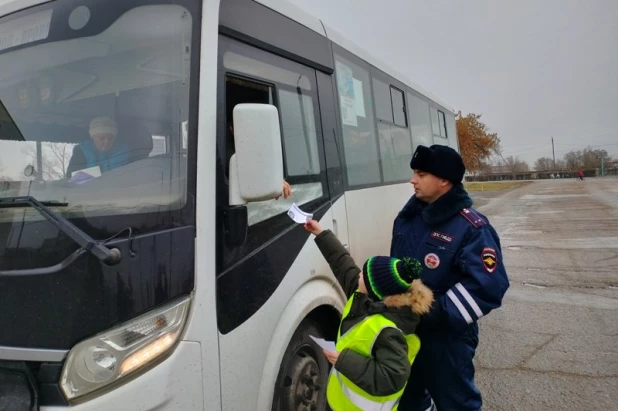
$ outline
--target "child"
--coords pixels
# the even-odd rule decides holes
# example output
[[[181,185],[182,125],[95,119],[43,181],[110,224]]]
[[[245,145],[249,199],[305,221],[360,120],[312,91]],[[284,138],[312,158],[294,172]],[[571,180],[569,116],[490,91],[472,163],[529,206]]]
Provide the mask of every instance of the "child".
[[[411,365],[420,347],[420,341],[414,333],[421,314],[429,312],[433,299],[433,293],[419,279],[422,268],[418,261],[408,259],[402,260],[380,256],[368,258],[361,271],[331,230],[323,230],[318,221],[312,220],[305,225],[305,229],[315,235],[316,244],[327,261],[348,298],[341,321],[336,346],[337,352],[323,351],[333,367],[327,386],[327,400],[333,411],[344,411],[395,410],[409,377]]]

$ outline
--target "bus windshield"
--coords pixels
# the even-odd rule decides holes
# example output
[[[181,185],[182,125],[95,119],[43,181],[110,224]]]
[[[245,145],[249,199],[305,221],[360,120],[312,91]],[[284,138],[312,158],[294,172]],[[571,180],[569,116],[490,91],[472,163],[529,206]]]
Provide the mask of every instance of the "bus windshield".
[[[101,2],[85,1],[57,1],[10,15],[0,20],[0,197],[32,196],[42,202],[55,202],[67,204],[56,211],[68,217],[75,213],[100,216],[165,211],[182,208],[186,202],[187,180],[187,162],[192,16],[184,7],[155,0],[150,4],[146,1]],[[11,209],[0,209],[0,221],[11,221],[15,212],[27,219],[41,219],[37,212]]]

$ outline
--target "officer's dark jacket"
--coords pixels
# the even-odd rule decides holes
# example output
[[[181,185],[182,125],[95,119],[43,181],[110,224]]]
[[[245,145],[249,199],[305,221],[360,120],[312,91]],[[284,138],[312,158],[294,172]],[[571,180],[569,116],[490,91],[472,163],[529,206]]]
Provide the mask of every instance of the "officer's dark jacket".
[[[367,295],[356,292],[358,288],[358,276],[361,271],[347,251],[330,230],[325,230],[315,238],[316,243],[331,268],[347,297],[355,296],[349,313],[342,322],[340,331],[342,335],[355,325],[370,315],[379,313],[396,324],[399,329],[387,328],[381,331],[373,346],[372,357],[368,357],[347,349],[341,352],[334,367],[370,395],[379,396],[391,395],[402,389],[407,382],[410,374],[410,364],[407,356],[408,346],[402,333],[414,334],[421,314],[428,312],[433,301],[432,292],[419,280],[415,280],[409,293],[386,297],[383,302],[372,301]]]
[[[413,196],[400,212],[394,222],[391,249],[391,256],[401,258],[408,256],[416,258],[423,263],[422,281],[434,291],[435,301],[430,313],[422,318],[418,333],[421,338],[428,335],[461,333],[471,324],[501,305],[503,297],[509,286],[509,281],[503,263],[499,237],[484,215],[471,208],[472,201],[461,184],[457,184],[447,193],[431,204],[424,203]]]

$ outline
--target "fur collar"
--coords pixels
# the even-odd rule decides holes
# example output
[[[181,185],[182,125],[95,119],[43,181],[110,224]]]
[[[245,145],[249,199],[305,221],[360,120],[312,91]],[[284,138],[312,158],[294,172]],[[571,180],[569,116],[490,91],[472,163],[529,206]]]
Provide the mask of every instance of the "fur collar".
[[[349,314],[343,321],[341,325],[341,332],[344,333],[357,323],[369,315],[380,314],[394,322],[399,329],[406,334],[410,334],[415,333],[420,320],[421,316],[429,312],[434,302],[434,297],[433,292],[417,278],[413,282],[408,292],[401,294],[389,296],[380,301],[375,301],[369,298],[369,296],[358,291],[354,294],[354,301]]]
[[[414,195],[404,207],[399,215],[404,218],[410,218],[421,212],[423,220],[426,223],[433,226],[442,223],[458,213],[463,209],[471,207],[473,202],[464,188],[462,184],[455,184],[452,189],[434,202],[429,204],[417,199]]]
[[[422,315],[427,313],[430,311],[434,298],[433,293],[427,286],[423,284],[421,280],[417,279],[413,281],[412,285],[407,293],[389,296],[384,299],[384,305],[389,308],[397,308],[410,307],[415,314]]]

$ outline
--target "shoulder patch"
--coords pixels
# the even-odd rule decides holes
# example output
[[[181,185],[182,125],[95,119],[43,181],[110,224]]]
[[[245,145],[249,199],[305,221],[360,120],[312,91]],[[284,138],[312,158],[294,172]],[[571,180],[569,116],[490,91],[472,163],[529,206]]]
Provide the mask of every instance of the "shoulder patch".
[[[478,228],[482,226],[487,225],[487,221],[486,221],[481,217],[473,210],[472,209],[464,208],[460,213],[460,215],[464,217],[473,227]]]
[[[481,257],[484,267],[488,273],[493,273],[497,267],[498,261],[498,256],[494,248],[486,247],[482,250]]]

